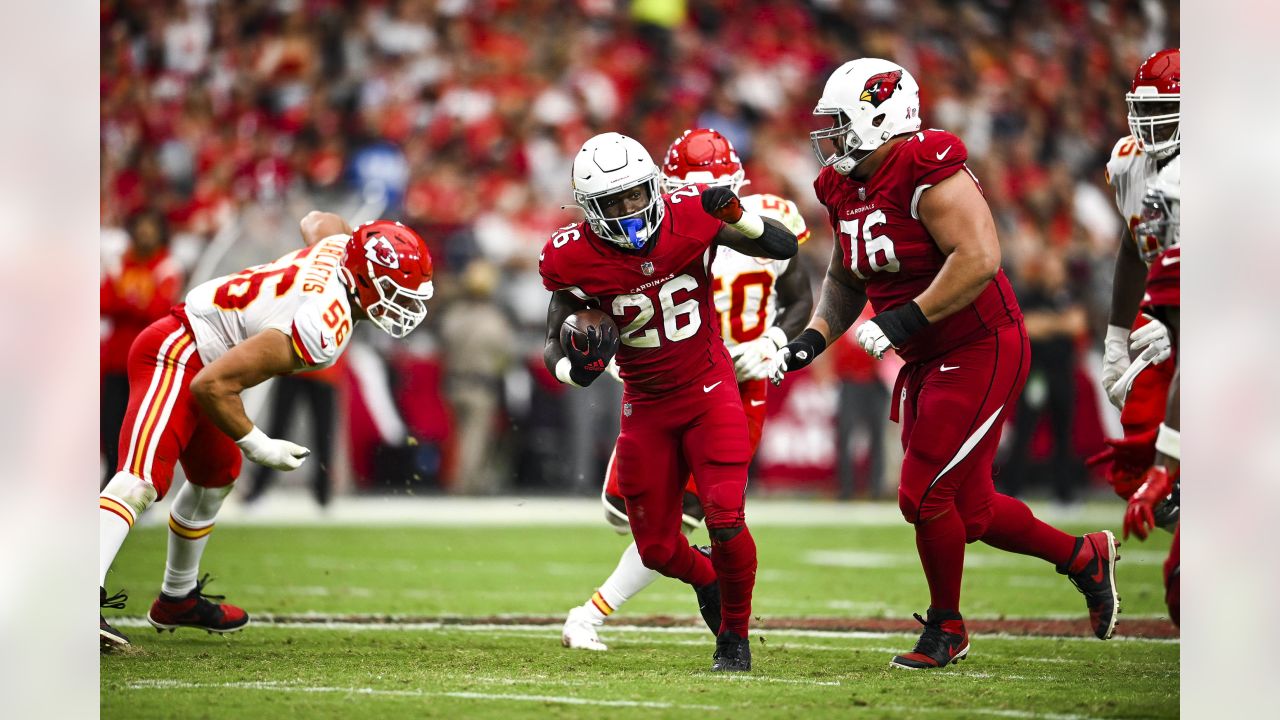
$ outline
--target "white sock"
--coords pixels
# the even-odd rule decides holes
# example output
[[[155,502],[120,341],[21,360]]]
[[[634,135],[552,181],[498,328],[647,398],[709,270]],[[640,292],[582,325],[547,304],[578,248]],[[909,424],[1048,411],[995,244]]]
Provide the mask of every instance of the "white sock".
[[[100,586],[105,587],[107,574],[116,556],[131,528],[131,524],[119,514],[118,509],[112,510],[103,507],[103,500],[100,496],[100,537],[99,541],[100,557]],[[109,500],[113,505],[120,506],[113,500]]]
[[[633,541],[623,552],[615,569],[602,586],[584,605],[591,617],[601,622],[607,617],[611,615],[631,598],[650,585],[659,577],[659,573],[644,566],[636,545]]]
[[[231,486],[223,488],[203,488],[186,482],[176,495],[170,512],[167,560],[161,589],[164,594],[171,597],[183,597],[195,587],[199,573],[200,559],[214,527],[216,515]]]

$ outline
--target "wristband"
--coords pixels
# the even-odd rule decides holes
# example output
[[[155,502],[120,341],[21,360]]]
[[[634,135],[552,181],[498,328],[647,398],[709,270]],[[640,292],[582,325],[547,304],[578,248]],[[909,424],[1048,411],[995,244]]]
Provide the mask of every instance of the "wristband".
[[[555,375],[560,382],[578,387],[583,386],[573,380],[571,375],[572,369],[572,364],[568,357],[562,357],[557,363],[555,367]]]
[[[255,425],[246,435],[236,441],[236,443],[243,451],[247,452],[262,446],[270,438]]]
[[[914,334],[928,326],[929,322],[914,300],[875,316],[871,319],[881,330],[894,348],[902,348]]]
[[[1167,425],[1162,423],[1159,428],[1156,438],[1155,445],[1156,450],[1167,456],[1180,461],[1180,434],[1179,430],[1172,428]]]
[[[781,348],[786,345],[788,341],[785,332],[779,327],[775,325],[770,327],[765,331],[764,336],[773,342],[777,348]]]
[[[762,217],[754,213],[745,211],[737,222],[728,225],[741,233],[748,238],[753,239],[759,238],[764,232],[765,223]]]

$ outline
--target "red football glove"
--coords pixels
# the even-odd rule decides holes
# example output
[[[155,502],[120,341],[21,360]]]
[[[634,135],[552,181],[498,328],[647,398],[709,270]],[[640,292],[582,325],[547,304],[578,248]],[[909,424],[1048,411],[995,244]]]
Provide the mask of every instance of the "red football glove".
[[[1130,499],[1125,513],[1123,525],[1123,535],[1126,540],[1131,532],[1141,540],[1145,540],[1150,532],[1155,526],[1154,509],[1173,492],[1173,479],[1165,468],[1157,466],[1148,469],[1143,479],[1143,483]]]
[[[733,191],[726,187],[720,186],[712,186],[703,191],[701,195],[701,204],[706,213],[728,224],[733,224],[741,220],[744,212],[739,199]]]
[[[1155,457],[1155,439],[1159,427],[1154,427],[1148,430],[1117,439],[1105,439],[1107,449],[1088,458],[1085,464],[1096,470],[1107,463],[1112,463],[1105,471],[1105,478],[1119,497],[1128,500],[1143,482],[1146,470],[1151,467]]]

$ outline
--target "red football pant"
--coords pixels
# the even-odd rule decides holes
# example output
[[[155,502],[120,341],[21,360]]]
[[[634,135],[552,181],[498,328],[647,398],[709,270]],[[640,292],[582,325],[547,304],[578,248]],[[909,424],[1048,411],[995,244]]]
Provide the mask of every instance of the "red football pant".
[[[645,566],[699,587],[716,580],[719,567],[729,576],[720,584],[725,628],[746,637],[756,565],[755,545],[745,529],[728,542],[713,542],[713,561],[692,549],[681,533],[682,501],[689,473],[694,476],[706,516],[706,524],[714,538],[718,529],[745,528],[744,502],[751,447],[743,407],[726,353],[724,363],[697,383],[662,395],[624,392],[623,416],[615,455],[619,490],[625,499],[629,524]]]
[[[1037,520],[1023,502],[994,492],[992,465],[1004,422],[1016,404],[1029,370],[1030,348],[1023,325],[1019,322],[926,362],[908,364],[902,369],[895,394],[898,405],[891,413],[901,422],[904,456],[898,502],[905,519],[916,526],[918,550],[930,589],[932,608],[958,611],[965,543],[982,540],[998,548],[1040,557],[1056,564],[1066,564],[1074,549],[1076,539]]]
[[[158,499],[163,499],[171,484],[175,463],[181,462],[188,480],[197,486],[220,487],[233,483],[240,472],[242,457],[238,446],[206,417],[189,391],[190,381],[203,367],[194,339],[175,316],[169,315],[153,323],[139,335],[131,347],[128,359],[129,403],[119,441],[119,458],[117,469],[149,482],[156,488]]]

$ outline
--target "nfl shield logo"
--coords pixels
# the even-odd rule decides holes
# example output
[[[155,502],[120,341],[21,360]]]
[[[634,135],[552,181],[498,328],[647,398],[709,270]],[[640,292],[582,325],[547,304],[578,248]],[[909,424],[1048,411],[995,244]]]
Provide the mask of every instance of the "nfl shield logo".
[[[865,201],[866,197],[866,192],[865,188],[858,188],[858,196],[860,201]]]
[[[654,266],[652,262],[646,261],[641,264],[641,272],[646,276],[651,276],[654,272]]]
[[[623,412],[624,416],[629,417],[632,415],[632,403],[624,403]]]

